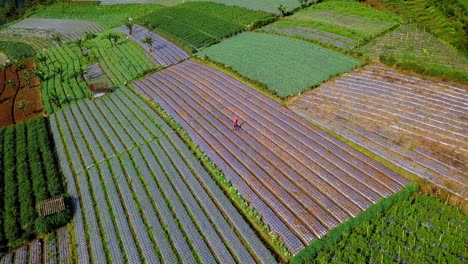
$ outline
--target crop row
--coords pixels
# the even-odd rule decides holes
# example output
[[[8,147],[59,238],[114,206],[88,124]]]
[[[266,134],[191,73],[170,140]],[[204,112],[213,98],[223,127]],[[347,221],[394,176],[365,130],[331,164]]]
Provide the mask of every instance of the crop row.
[[[467,98],[461,89],[448,84],[437,83],[403,75],[382,67],[373,65],[359,72],[348,75],[307,95],[293,103],[291,107],[297,113],[316,122],[383,157],[402,168],[407,170],[462,198],[466,198],[466,158],[463,154],[466,149],[466,122],[460,117],[466,114],[466,102]]]
[[[54,146],[51,141],[46,120],[42,117],[22,124],[5,128],[0,130],[0,152],[4,158],[0,164],[2,179],[0,186],[1,204],[1,220],[0,236],[1,246],[12,245],[20,239],[26,239],[35,234],[45,233],[53,227],[65,224],[69,218],[66,213],[54,218],[47,217],[39,218],[36,213],[35,205],[45,199],[63,194],[62,177],[59,171],[54,154]]]
[[[144,54],[144,50],[131,40],[125,40],[123,34],[119,33],[120,39],[117,43],[112,44],[104,37],[108,34],[114,31],[110,31],[100,35],[96,38],[87,42],[85,45],[90,49],[90,53],[95,57],[91,58],[98,61],[103,69],[109,76],[112,81],[115,85],[130,81],[155,68],[155,64]]]
[[[161,36],[143,27],[138,25],[134,25],[132,29],[132,33],[130,37],[147,51],[148,51],[151,58],[154,63],[166,67],[184,60],[190,57],[189,53],[184,50]],[[125,34],[129,34],[128,27],[122,26],[117,29]],[[153,39],[153,41],[150,47],[142,41],[147,37]]]
[[[0,258],[0,263],[4,264],[23,263],[62,263],[66,264],[70,262],[71,253],[68,247],[69,241],[68,232],[65,228],[61,228],[43,238],[33,240],[29,245],[25,245],[12,252],[6,254]]]
[[[106,262],[119,263],[144,261],[150,263],[166,262],[211,263],[215,262],[230,263],[274,262],[273,258],[224,195],[217,197],[222,192],[182,142],[162,120],[140,99],[133,93],[122,88],[110,95],[91,102],[87,101],[80,102],[57,113],[51,117],[55,141],[64,143],[58,150],[59,158],[68,182],[70,194],[75,201],[75,240],[79,263],[101,263]]]
[[[57,46],[47,50],[42,53],[47,59],[38,69],[44,73],[42,84],[42,96],[44,105],[47,112],[51,113],[62,107],[62,105],[68,104],[74,101],[89,97],[90,93],[86,85],[80,76],[81,65],[78,56],[71,50],[70,46],[64,45],[66,46]]]
[[[189,134],[207,155],[213,160],[260,214],[273,231],[279,234],[293,253],[298,251],[312,240],[324,236],[328,230],[365,209],[374,202],[399,190],[407,182],[370,160],[354,153],[351,149],[315,128],[300,121],[298,117],[230,77],[206,66],[190,62],[184,62],[143,79],[134,83],[136,89],[154,99],[186,129]],[[246,122],[238,132],[232,131],[231,120],[235,116]]]

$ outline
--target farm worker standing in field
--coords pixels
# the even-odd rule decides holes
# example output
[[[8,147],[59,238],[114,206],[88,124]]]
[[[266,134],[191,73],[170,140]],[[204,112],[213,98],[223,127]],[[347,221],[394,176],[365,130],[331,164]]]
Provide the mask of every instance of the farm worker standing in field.
[[[240,127],[238,123],[238,119],[237,116],[236,116],[233,121],[233,129],[234,131],[237,127],[241,128]]]

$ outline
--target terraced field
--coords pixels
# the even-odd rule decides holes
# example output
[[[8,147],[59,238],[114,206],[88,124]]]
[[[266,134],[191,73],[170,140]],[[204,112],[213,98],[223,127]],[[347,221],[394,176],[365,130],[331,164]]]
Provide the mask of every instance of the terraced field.
[[[329,0],[299,11],[292,15],[259,29],[259,31],[289,36],[320,43],[346,50],[353,48],[389,29],[400,23],[399,18],[389,13],[382,12],[357,2],[353,1]]]
[[[130,35],[131,39],[133,40],[145,49],[149,54],[153,62],[158,65],[165,67],[175,64],[190,57],[190,54],[175,44],[171,42],[157,34],[143,27],[138,25],[134,25],[132,29],[132,35]],[[143,41],[145,37],[150,37],[153,41],[150,52],[150,47],[145,43]],[[129,32],[128,27],[122,26],[117,29],[128,36]]]
[[[101,34],[97,38],[85,41],[81,50],[73,43],[52,48],[41,53],[38,57],[42,56],[46,57],[46,61],[42,62],[40,69],[44,74],[42,85],[42,98],[47,112],[51,113],[65,105],[91,96],[88,86],[83,77],[85,66],[91,64],[98,62],[101,67],[115,85],[119,85],[136,78],[147,72],[154,70],[156,66],[144,53],[143,49],[131,40],[125,40],[125,35],[119,32],[120,38],[117,43],[112,44]],[[109,31],[103,34],[117,33],[113,31]]]
[[[326,49],[308,42],[283,36],[261,33],[246,32],[235,37],[227,40],[203,50],[196,55],[200,57],[208,56],[209,59],[222,64],[253,80],[258,81],[266,85],[268,90],[282,98],[292,96],[319,84],[338,74],[345,72],[361,64],[361,62],[355,59]]]
[[[69,247],[70,239],[66,228],[61,228],[42,239],[36,239],[28,245],[25,245],[12,252],[6,254],[0,258],[0,263],[4,264],[23,263],[39,264],[42,263],[61,263],[66,264],[71,263],[71,252]]]
[[[186,146],[161,118],[133,93],[119,88],[117,92],[93,101],[83,100],[52,115],[50,119],[61,167],[67,179],[68,190],[74,202],[74,234],[78,263],[139,263],[143,262],[152,263],[255,263],[274,263],[275,259]]]
[[[189,135],[223,172],[244,197],[259,213],[262,218],[285,243],[289,250],[294,254],[315,239],[323,237],[327,231],[363,211],[382,198],[401,190],[408,181],[319,129],[311,125],[289,110],[229,76],[203,64],[186,61],[153,74],[132,84],[138,91],[155,100],[187,131]],[[231,123],[234,116],[239,116],[241,128],[234,131]]]
[[[403,25],[395,30],[384,35],[376,39],[357,50],[373,59],[377,59],[381,56],[393,57],[397,62],[404,61],[410,61],[425,66],[441,66],[458,70],[464,72],[468,72],[468,59],[464,57],[455,50],[427,32],[422,28],[412,25]]]
[[[70,41],[80,39],[84,37],[87,32],[91,32],[96,34],[105,30],[99,24],[83,20],[65,19],[55,19],[33,18],[28,18],[10,26],[10,28],[15,30],[19,29],[28,30],[36,30],[56,33],[62,35],[66,41]]]
[[[468,197],[467,190],[468,139],[467,130],[468,98],[466,86],[427,80],[399,73],[390,68],[379,65],[371,65],[363,69],[355,71],[317,89],[293,102],[289,107],[295,112],[341,135],[355,143],[364,147],[397,165],[429,181],[466,201]]]
[[[54,44],[51,40],[52,36],[50,32],[39,30],[17,29],[7,28],[0,31],[0,39],[3,41],[18,42],[26,44],[30,46],[37,51],[41,51],[44,49],[50,48],[54,46]]]

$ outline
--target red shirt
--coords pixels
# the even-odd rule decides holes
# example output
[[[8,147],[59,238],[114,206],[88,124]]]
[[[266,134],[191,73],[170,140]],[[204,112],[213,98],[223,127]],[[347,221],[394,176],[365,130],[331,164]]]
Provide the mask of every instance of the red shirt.
[[[233,122],[233,126],[235,127],[238,126],[238,119],[236,116]]]

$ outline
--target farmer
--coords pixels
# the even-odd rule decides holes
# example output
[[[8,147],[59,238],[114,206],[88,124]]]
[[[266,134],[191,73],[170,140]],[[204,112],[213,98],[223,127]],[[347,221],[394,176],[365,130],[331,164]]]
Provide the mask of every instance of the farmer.
[[[239,123],[238,125],[238,120],[237,116],[236,116],[233,121],[233,130],[236,130],[237,127],[241,128],[240,127]]]

